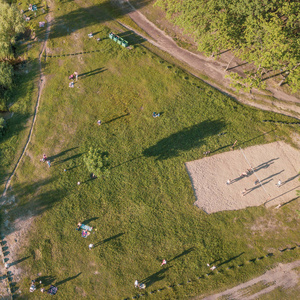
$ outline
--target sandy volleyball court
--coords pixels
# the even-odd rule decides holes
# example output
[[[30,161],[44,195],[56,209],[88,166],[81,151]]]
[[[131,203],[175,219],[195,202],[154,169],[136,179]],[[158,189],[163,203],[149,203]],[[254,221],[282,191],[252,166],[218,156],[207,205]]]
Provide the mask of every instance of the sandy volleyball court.
[[[232,151],[204,158],[199,160],[185,163],[187,170],[192,182],[196,198],[195,206],[196,205],[208,213],[212,213],[225,210],[232,210],[243,209],[250,206],[257,206],[265,204],[267,207],[285,203],[297,197],[297,190],[300,190],[300,151],[283,142],[275,142],[269,144],[254,146],[245,149]],[[280,188],[276,185],[280,179],[281,183]],[[254,170],[254,172],[247,172],[248,168]],[[228,179],[232,180],[230,184],[226,183]]]

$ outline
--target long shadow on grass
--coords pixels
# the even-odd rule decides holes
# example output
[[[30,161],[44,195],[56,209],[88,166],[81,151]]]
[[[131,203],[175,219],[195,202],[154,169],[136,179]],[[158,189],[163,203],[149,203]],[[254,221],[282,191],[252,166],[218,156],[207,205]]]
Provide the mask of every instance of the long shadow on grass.
[[[34,280],[37,282],[41,282],[39,281],[43,282],[41,283],[43,286],[47,286],[50,285],[55,281],[55,277],[51,276],[40,276],[42,277],[38,277],[38,278]]]
[[[58,286],[63,284],[71,280],[74,280],[75,279],[83,273],[81,272],[76,275],[71,277],[69,277],[63,280],[56,283],[55,286]]]
[[[219,267],[232,261],[238,258],[244,254],[246,252],[241,252],[241,253],[235,256],[230,258],[223,262],[217,265],[217,267]]]
[[[95,220],[99,219],[99,217],[94,217],[83,221],[82,224],[88,225],[89,223]]]
[[[98,242],[95,244],[94,243],[94,248],[104,244],[105,243],[120,237],[126,233],[120,233],[118,234],[113,236],[102,241]]]
[[[133,10],[129,5],[122,6],[121,10],[119,6],[113,6],[110,0],[108,0],[102,3],[88,7],[81,7],[64,15],[60,16],[56,18],[52,27],[50,37],[55,38],[65,36],[70,34],[70,31],[78,30],[83,28],[113,20]],[[141,0],[138,5],[142,7],[150,3],[150,0]],[[86,37],[86,38],[88,42],[88,37]]]
[[[30,255],[28,256],[23,258],[15,261],[9,264],[11,266],[17,265],[18,264],[26,260],[32,256]]]
[[[82,80],[83,79],[87,77],[93,76],[103,72],[107,71],[107,69],[105,69],[102,67],[95,69],[91,71],[80,74],[79,74],[78,78],[79,76]]]
[[[45,179],[29,184],[19,184],[15,183],[13,186],[13,190],[7,194],[3,208],[7,210],[8,214],[14,218],[19,220],[24,221],[32,217],[37,216],[52,208],[56,203],[61,201],[67,194],[67,189],[62,187],[57,189],[57,185],[52,183],[54,179]],[[10,225],[6,229],[6,234],[13,232],[19,228],[15,228],[14,224],[10,222]]]
[[[74,150],[78,148],[79,147],[74,147],[69,149],[59,152],[61,153],[55,154],[57,155],[50,156],[47,158],[51,161],[53,161],[57,158],[63,156],[69,152]]]
[[[147,288],[156,282],[163,280],[165,277],[164,273],[166,273],[169,269],[173,267],[174,266],[170,266],[168,267],[163,269],[157,272],[142,280],[141,279],[141,283],[145,284],[146,286]]]
[[[131,114],[129,113],[125,114],[124,114],[117,117],[111,119],[102,123],[103,124],[108,124],[122,118],[127,116]]]
[[[74,160],[82,156],[82,155],[86,153],[87,152],[81,152],[83,153],[79,153],[74,155],[58,161],[59,162],[56,162],[52,165],[56,165],[64,163],[70,160]]]
[[[200,147],[204,142],[204,138],[218,134],[225,126],[225,122],[218,120],[211,121],[207,120],[201,123],[188,127],[161,140],[156,143],[155,145],[148,148],[143,151],[143,155],[150,157],[154,156],[158,160],[162,160],[178,156],[183,152],[191,150],[191,149]]]
[[[195,250],[195,247],[192,247],[184,251],[180,254],[176,256],[175,257],[168,261],[169,262],[173,261],[183,256],[187,255],[191,252]]]

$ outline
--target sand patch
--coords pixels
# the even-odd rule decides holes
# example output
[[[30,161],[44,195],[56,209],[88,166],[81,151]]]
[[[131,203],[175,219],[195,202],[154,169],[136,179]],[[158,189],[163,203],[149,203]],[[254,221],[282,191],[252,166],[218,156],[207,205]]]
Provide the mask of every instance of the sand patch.
[[[240,150],[237,150],[208,157],[199,160],[186,163],[186,168],[191,179],[197,202],[193,203],[208,213],[212,213],[225,210],[233,210],[242,209],[252,206],[258,206],[263,204],[267,207],[285,203],[297,197],[297,190],[300,190],[300,154],[298,150],[283,142],[276,142],[268,144],[255,146]],[[252,167],[254,171],[246,176],[240,176]],[[281,183],[280,187],[275,186],[280,179]],[[226,183],[228,179],[232,180],[230,184]],[[245,191],[244,195],[241,194]]]

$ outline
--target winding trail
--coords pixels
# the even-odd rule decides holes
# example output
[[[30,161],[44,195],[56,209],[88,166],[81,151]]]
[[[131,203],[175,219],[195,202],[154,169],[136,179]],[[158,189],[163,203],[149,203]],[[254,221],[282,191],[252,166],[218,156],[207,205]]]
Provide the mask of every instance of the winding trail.
[[[139,27],[151,37],[151,39],[142,35],[141,33],[138,33],[129,26],[118,21],[121,25],[147,40],[148,42],[171,55],[179,61],[192,68],[191,72],[194,76],[199,77],[199,72],[212,79],[205,82],[224,93],[229,94],[240,102],[260,109],[272,111],[283,114],[292,116],[300,119],[300,107],[294,104],[300,103],[300,99],[292,95],[287,94],[281,90],[272,87],[268,87],[269,92],[271,92],[272,97],[267,93],[253,89],[253,93],[240,92],[238,93],[244,97],[237,97],[235,93],[229,91],[233,91],[230,85],[230,79],[224,77],[230,72],[225,71],[227,63],[223,63],[214,59],[214,58],[204,56],[200,53],[194,53],[178,46],[174,40],[150,21],[137,9],[131,4],[129,0],[110,0],[122,9],[123,13],[128,15]],[[242,75],[243,71],[242,69],[235,67],[235,71]]]
[[[38,80],[38,93],[32,121],[29,133],[27,139],[26,143],[18,160],[11,174],[6,182],[4,190],[1,197],[1,206],[5,205],[8,200],[6,196],[7,191],[10,186],[12,178],[15,174],[17,169],[20,164],[29,144],[30,143],[35,123],[43,89],[46,83],[46,78],[42,71],[42,57],[44,52],[45,52],[47,40],[48,40],[50,32],[53,19],[53,15],[50,11],[46,17],[47,24],[45,32],[45,36],[39,56],[39,66],[40,76]],[[5,235],[1,230],[1,234],[0,241],[1,241],[0,254],[2,258],[2,263],[0,263],[1,280],[0,283],[0,293],[1,299],[13,299],[13,292],[12,287],[10,283],[14,281],[12,277],[14,273],[11,269],[9,272],[8,268],[10,268],[10,262],[6,268],[5,263],[7,258],[5,253],[3,249],[8,247],[7,241],[4,241]],[[7,246],[2,249],[2,245]]]
[[[47,25],[45,35],[45,39],[44,39],[42,48],[39,54],[39,64],[40,76],[38,84],[38,94],[36,103],[32,122],[31,126],[26,143],[20,156],[14,168],[5,185],[4,192],[3,190],[2,196],[3,200],[5,198],[7,191],[10,185],[12,179],[15,174],[18,167],[24,155],[31,140],[31,138],[33,130],[36,120],[38,110],[42,93],[42,91],[45,85],[46,81],[45,75],[43,74],[42,69],[42,56],[46,48],[46,44],[49,37],[51,26],[52,20],[52,16],[50,12],[46,17],[47,23]],[[5,204],[5,201],[1,201],[1,205]]]

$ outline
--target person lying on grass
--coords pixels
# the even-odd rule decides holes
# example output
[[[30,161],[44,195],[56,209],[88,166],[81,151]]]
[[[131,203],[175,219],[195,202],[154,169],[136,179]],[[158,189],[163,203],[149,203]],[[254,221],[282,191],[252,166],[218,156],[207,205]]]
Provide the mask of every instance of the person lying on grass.
[[[89,231],[92,231],[93,227],[91,227],[87,225],[85,225],[80,222],[77,224],[77,226],[76,230],[80,230],[81,229]]]

